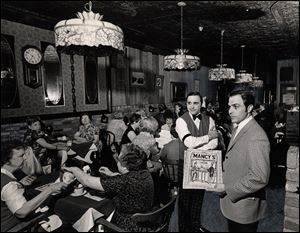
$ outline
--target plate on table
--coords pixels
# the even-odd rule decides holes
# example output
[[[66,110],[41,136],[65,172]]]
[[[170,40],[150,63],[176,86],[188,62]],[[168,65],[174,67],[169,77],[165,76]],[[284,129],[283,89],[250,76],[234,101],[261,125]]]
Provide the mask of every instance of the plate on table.
[[[85,189],[83,193],[74,193],[74,192],[69,195],[75,197],[86,195],[85,194],[87,193],[87,189],[86,191]]]

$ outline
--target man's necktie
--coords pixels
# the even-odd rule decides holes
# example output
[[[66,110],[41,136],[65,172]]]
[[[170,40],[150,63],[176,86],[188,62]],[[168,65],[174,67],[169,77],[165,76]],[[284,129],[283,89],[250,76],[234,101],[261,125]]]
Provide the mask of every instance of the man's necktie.
[[[202,120],[202,118],[201,114],[197,114],[199,115],[192,115],[193,117],[194,122],[195,121],[197,117],[199,120]]]

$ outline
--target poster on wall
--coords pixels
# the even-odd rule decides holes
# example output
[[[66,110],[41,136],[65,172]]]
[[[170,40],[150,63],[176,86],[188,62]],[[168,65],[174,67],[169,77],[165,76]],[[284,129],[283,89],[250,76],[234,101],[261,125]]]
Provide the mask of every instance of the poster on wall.
[[[296,103],[296,98],[295,94],[291,93],[285,93],[287,94],[283,94],[282,98],[282,102],[286,104],[287,105],[295,105]]]
[[[190,149],[186,149],[184,157],[184,165],[183,188],[186,189],[208,189],[212,191],[216,189],[221,185],[223,185],[222,168],[222,158],[221,151],[217,150],[208,150]]]
[[[162,75],[156,75],[155,78],[155,84],[156,88],[162,89],[163,88],[164,76]]]

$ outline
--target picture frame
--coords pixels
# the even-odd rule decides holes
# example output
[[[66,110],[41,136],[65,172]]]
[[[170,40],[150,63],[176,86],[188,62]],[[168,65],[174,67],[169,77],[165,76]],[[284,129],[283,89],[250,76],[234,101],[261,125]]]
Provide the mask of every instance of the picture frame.
[[[145,78],[145,74],[142,72],[131,72],[131,86],[144,86],[146,81]]]
[[[164,77],[163,75],[156,75],[155,78],[155,88],[163,89]]]
[[[187,91],[187,83],[181,82],[171,82],[171,98],[172,102],[183,101],[186,99]]]

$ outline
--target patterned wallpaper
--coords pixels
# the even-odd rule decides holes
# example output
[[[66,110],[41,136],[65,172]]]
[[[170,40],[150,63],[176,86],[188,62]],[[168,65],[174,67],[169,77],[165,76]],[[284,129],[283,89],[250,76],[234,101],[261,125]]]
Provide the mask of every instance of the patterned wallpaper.
[[[23,76],[23,70],[21,48],[27,45],[33,45],[41,48],[41,41],[48,42],[54,44],[54,32],[25,25],[1,19],[1,33],[14,36],[15,42],[15,47],[16,69],[18,80],[18,84],[20,99],[20,108],[8,109],[1,109],[1,118],[14,117],[33,115],[40,115],[62,113],[70,113],[73,111],[72,102],[71,81],[70,60],[69,55],[62,54],[61,57],[64,92],[65,100],[65,106],[45,107],[44,93],[43,85],[35,89],[29,87],[24,85]],[[99,83],[100,93],[99,95],[100,99],[99,104],[85,105],[84,66],[83,56],[74,55],[75,77],[75,83],[77,106],[77,112],[107,110],[106,76],[105,65],[107,63],[106,58],[98,58],[98,64],[100,68],[99,77]]]

